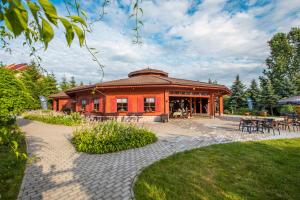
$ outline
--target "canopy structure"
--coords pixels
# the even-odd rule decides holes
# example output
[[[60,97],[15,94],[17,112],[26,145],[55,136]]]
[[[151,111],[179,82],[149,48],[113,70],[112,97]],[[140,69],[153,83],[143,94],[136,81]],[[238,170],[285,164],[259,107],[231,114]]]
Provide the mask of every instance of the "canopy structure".
[[[289,104],[296,105],[300,105],[300,95],[298,96],[294,96],[282,99],[278,101],[279,106],[280,105]]]

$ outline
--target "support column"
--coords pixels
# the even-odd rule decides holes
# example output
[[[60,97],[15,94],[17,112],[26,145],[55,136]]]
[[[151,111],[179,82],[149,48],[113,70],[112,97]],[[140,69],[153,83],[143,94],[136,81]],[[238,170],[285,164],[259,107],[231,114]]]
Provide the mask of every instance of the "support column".
[[[212,117],[216,116],[215,115],[215,104],[214,106],[215,102],[214,94],[210,94],[209,105],[209,112],[210,110],[209,115]]]
[[[190,97],[189,105],[190,109],[190,117],[192,117],[192,97]]]
[[[220,96],[219,99],[219,115],[223,115],[224,111],[224,105],[223,100],[223,96]]]
[[[196,102],[197,98],[194,98],[194,103],[193,101],[194,105],[194,114],[196,114]]]

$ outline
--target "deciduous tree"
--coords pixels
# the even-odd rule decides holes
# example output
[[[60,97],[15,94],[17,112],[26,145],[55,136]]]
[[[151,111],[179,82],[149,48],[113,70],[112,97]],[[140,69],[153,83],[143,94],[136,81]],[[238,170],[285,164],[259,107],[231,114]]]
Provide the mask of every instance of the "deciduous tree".
[[[270,56],[266,60],[267,68],[264,72],[264,74],[271,82],[274,88],[276,94],[281,98],[290,96],[296,94],[300,92],[300,38],[300,28],[292,28],[288,34],[282,33],[276,33],[268,43],[271,51]]]
[[[21,80],[18,79],[12,71],[2,68],[0,68],[0,119],[0,123],[4,123],[12,117],[18,114],[19,114],[29,107],[30,104],[32,100],[33,100],[28,91],[24,85]]]

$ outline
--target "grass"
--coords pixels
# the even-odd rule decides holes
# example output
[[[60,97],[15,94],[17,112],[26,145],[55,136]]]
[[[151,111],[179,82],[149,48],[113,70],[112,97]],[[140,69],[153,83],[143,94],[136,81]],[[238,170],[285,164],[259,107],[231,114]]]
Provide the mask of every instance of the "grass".
[[[134,188],[135,196],[137,200],[153,199],[223,199],[266,199],[270,200],[281,199],[300,199],[300,139],[292,139],[288,140],[277,140],[257,142],[234,143],[215,145],[176,154],[163,160],[161,160],[144,169],[139,176]]]
[[[115,152],[128,149],[141,147],[154,142],[157,141],[155,134],[148,130],[143,128],[139,128],[134,125],[130,124],[125,124],[114,121],[107,121],[109,122],[97,123],[99,124],[86,125],[80,129],[76,130],[73,135],[72,141],[77,151],[82,152],[102,154],[103,153]]]
[[[12,150],[10,146],[11,145],[7,145],[5,139],[3,140],[4,137],[3,130],[1,127],[0,132],[1,130],[0,139],[1,139],[0,144],[0,199],[5,199],[9,200],[16,199],[19,192],[19,191],[24,173],[26,161],[25,159],[17,158],[15,154]],[[19,134],[18,136],[13,139],[17,140],[19,145],[18,146],[18,152],[21,153],[26,153],[26,147],[24,135],[20,132],[16,132],[13,134]]]
[[[40,121],[46,123],[53,124],[57,124],[69,126],[79,125],[86,121],[81,117],[79,113],[72,113],[68,115],[67,114],[59,113],[52,111],[35,111],[33,112],[28,112],[23,114],[23,117],[26,119]]]

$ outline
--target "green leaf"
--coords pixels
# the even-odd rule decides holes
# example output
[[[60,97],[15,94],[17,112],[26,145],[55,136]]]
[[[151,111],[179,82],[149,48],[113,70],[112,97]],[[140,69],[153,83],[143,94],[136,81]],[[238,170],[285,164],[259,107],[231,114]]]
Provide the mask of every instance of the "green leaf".
[[[82,46],[84,42],[85,38],[84,32],[80,29],[77,25],[73,24],[73,27],[79,40],[80,46]]]
[[[27,0],[27,4],[32,14],[36,21],[37,21],[38,17],[37,19],[37,14],[40,9],[40,8],[37,4],[32,2],[28,0]]]
[[[49,24],[47,20],[42,17],[42,38],[44,42],[45,46],[45,49],[47,49],[48,45],[49,42],[53,39],[54,33],[52,26]]]
[[[7,27],[14,35],[16,37],[20,35],[24,30],[24,28],[23,26],[18,19],[18,17],[16,13],[12,7],[8,8],[6,8],[5,11],[4,20]]]
[[[69,17],[75,22],[78,22],[85,26],[86,28],[87,26],[86,21],[81,17],[76,15],[73,15]]]
[[[0,21],[3,21],[4,19],[4,15],[0,9]]]
[[[41,5],[43,9],[48,20],[55,25],[57,25],[57,20],[58,18],[56,9],[53,5],[52,3],[47,0],[38,0],[40,5]]]
[[[88,17],[87,13],[83,10],[81,10],[81,14],[86,18]]]
[[[66,31],[65,34],[68,45],[71,46],[71,44],[74,38],[74,32],[73,30],[72,25],[68,20],[64,18],[60,18],[61,23],[62,23],[65,28]]]
[[[21,8],[14,8],[13,11],[15,13],[16,19],[14,20],[18,20],[20,24],[23,28],[24,30],[27,29],[28,17],[27,11],[23,8],[21,7],[23,6],[18,6]]]

